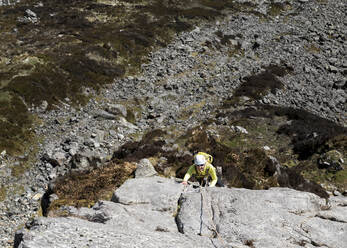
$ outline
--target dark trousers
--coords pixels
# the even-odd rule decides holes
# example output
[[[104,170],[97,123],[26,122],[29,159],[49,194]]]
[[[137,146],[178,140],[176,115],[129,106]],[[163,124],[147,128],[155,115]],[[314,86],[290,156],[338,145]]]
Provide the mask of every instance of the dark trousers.
[[[202,178],[197,178],[198,183],[199,181],[200,186],[205,187],[208,182],[209,182],[211,178],[209,177],[200,177]],[[216,185],[218,187],[224,187],[224,185],[221,180],[220,177],[218,177]]]

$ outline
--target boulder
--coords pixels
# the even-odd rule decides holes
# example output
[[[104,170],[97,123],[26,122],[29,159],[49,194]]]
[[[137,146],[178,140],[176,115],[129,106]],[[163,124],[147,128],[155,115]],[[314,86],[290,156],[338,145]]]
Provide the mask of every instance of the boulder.
[[[244,128],[240,126],[231,126],[232,130],[234,130],[234,132],[236,132],[244,134],[248,134],[248,131]]]
[[[109,104],[106,109],[106,111],[114,115],[122,115],[124,117],[128,116],[127,115],[127,109],[124,105],[118,104]]]
[[[177,207],[177,203],[181,193],[183,189],[183,185],[177,183],[173,180],[157,176],[152,177],[147,177],[132,179],[127,180],[120,188],[116,190],[112,197],[112,201],[123,204],[128,205],[140,204],[151,205],[151,207],[160,211],[171,211],[172,215],[176,211]]]
[[[100,111],[95,112],[94,117],[97,118],[101,119],[114,120],[116,119],[116,115],[115,115],[103,110],[98,110]]]
[[[141,159],[137,165],[137,168],[135,172],[135,176],[136,178],[143,177],[149,177],[154,176],[158,174],[155,170],[151,162],[147,159]]]
[[[67,161],[66,154],[66,153],[58,151],[56,152],[51,152],[53,153],[48,152],[43,155],[43,159],[48,162],[54,166],[63,166],[66,161]]]
[[[105,132],[102,130],[95,130],[95,133],[92,133],[91,136],[96,142],[100,143],[104,141],[105,136]]]
[[[120,117],[119,120],[118,119],[120,125],[122,125],[122,126],[127,128],[131,130],[136,129],[138,129],[138,127],[131,123],[127,121],[124,117]]]
[[[320,169],[324,168],[330,171],[335,172],[339,171],[344,169],[344,161],[343,156],[339,151],[335,150],[331,150],[327,152],[323,154],[322,154],[318,160],[318,165]]]
[[[71,162],[71,168],[74,169],[84,171],[82,170],[87,170],[91,168],[98,167],[106,162],[110,159],[110,156],[105,153],[95,151],[85,150],[83,151],[79,151],[72,157]]]

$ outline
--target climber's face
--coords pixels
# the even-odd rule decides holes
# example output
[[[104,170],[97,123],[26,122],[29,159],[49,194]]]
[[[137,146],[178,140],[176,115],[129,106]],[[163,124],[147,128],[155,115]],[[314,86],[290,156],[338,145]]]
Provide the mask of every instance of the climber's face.
[[[204,170],[205,164],[201,164],[203,165],[196,165],[196,167],[200,172]]]

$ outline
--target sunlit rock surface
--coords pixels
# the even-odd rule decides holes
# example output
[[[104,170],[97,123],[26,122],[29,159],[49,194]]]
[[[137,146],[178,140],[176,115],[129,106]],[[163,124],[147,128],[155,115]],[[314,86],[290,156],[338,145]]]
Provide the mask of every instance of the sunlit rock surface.
[[[16,237],[16,245],[21,248],[60,247],[139,247],[250,247],[310,247],[314,246],[336,248],[344,247],[347,243],[347,224],[344,216],[347,205],[345,199],[337,199],[327,206],[325,200],[311,193],[301,192],[286,188],[273,188],[259,191],[243,189],[219,188],[187,188],[171,179],[156,177],[148,177],[129,180],[113,194],[113,202],[103,201],[98,203],[91,209],[85,208],[77,209],[69,207],[65,208],[70,217],[62,218],[41,218],[34,220],[28,230],[18,231]]]

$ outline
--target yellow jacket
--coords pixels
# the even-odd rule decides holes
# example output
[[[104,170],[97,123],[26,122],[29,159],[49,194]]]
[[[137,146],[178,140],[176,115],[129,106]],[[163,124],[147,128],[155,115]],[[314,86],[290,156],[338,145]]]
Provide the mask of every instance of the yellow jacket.
[[[185,181],[187,182],[192,175],[195,175],[197,179],[198,178],[206,177],[209,175],[211,176],[212,180],[209,185],[210,187],[214,187],[216,185],[217,181],[217,179],[216,170],[214,166],[207,162],[206,163],[203,171],[199,172],[201,171],[197,170],[195,165],[194,164],[190,166],[187,172],[184,177],[183,181]]]

